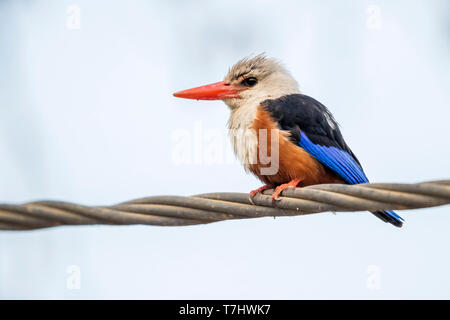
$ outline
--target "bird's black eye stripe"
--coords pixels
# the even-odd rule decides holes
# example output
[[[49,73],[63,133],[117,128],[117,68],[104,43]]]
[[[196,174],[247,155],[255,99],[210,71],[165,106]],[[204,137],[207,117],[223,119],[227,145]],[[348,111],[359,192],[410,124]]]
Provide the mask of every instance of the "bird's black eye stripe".
[[[249,87],[253,87],[251,86],[257,85],[255,84],[259,81],[254,77],[249,77],[244,79],[243,79],[241,83],[246,86]]]

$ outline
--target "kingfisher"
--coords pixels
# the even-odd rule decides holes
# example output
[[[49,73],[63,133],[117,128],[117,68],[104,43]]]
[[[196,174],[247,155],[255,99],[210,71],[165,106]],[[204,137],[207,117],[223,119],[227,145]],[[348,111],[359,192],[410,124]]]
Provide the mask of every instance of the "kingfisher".
[[[222,100],[231,110],[228,125],[234,152],[243,165],[246,171],[252,173],[266,185],[250,192],[250,198],[266,189],[275,189],[271,199],[278,200],[284,189],[327,183],[356,184],[369,182],[360,162],[345,141],[338,124],[329,109],[315,99],[300,92],[298,83],[280,62],[263,54],[257,56],[244,58],[231,67],[222,81],[173,93],[175,97],[199,100]],[[385,210],[372,212],[376,217],[397,227],[402,227],[403,219],[393,211]],[[277,162],[274,167],[272,162]]]

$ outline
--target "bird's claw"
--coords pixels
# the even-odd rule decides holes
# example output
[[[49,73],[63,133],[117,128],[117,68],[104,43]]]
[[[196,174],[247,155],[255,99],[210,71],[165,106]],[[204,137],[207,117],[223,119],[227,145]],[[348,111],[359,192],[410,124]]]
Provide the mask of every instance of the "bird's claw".
[[[280,201],[282,199],[279,197],[273,197],[272,195],[272,204],[274,204]]]
[[[249,200],[254,206],[255,204],[253,200],[253,199],[258,193],[262,193],[262,191],[273,188],[273,186],[269,185],[265,185],[257,189],[250,191],[249,196]]]
[[[295,188],[300,183],[301,179],[293,179],[288,183],[282,184],[276,187],[275,191],[272,196],[272,203],[274,203],[281,200],[280,196],[283,191],[289,188]]]
[[[275,189],[275,191],[271,197],[272,201],[272,205],[273,204],[281,200],[280,196],[282,192],[286,189],[290,188],[294,188],[300,183],[301,179],[294,179],[289,182],[284,184],[278,185]],[[255,205],[253,199],[257,194],[262,192],[263,191],[268,189],[272,189],[274,187],[271,185],[265,185],[257,189],[253,190],[249,193],[249,202]]]
[[[277,190],[279,188],[277,187],[276,191],[274,193],[271,197],[272,201],[272,204],[276,203],[274,202],[279,202],[281,200],[280,196],[281,192],[285,189]]]

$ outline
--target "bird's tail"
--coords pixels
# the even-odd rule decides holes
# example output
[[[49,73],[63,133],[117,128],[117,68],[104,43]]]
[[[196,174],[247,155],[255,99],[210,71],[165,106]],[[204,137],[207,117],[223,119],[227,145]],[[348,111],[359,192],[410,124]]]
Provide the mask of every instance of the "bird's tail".
[[[403,218],[398,215],[393,211],[387,210],[383,211],[376,211],[372,212],[373,214],[382,220],[391,224],[397,227],[402,227],[403,223]]]

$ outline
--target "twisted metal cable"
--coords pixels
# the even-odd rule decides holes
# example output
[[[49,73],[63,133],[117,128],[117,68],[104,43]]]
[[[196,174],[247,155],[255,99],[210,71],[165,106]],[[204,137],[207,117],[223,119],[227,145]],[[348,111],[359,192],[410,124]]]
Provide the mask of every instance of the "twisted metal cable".
[[[255,196],[252,204],[247,193],[208,193],[189,197],[179,196],[155,196],[138,199],[110,206],[88,206],[58,201],[40,201],[21,204],[0,204],[0,230],[26,230],[68,225],[131,225],[135,224],[169,226],[204,224],[223,220],[253,218],[271,216],[291,216],[331,211],[337,212],[354,211],[397,210],[423,208],[450,204],[450,180],[441,180],[414,184],[380,183],[352,185],[326,184],[284,190],[281,199],[273,203],[271,197],[273,190],[267,190]]]

